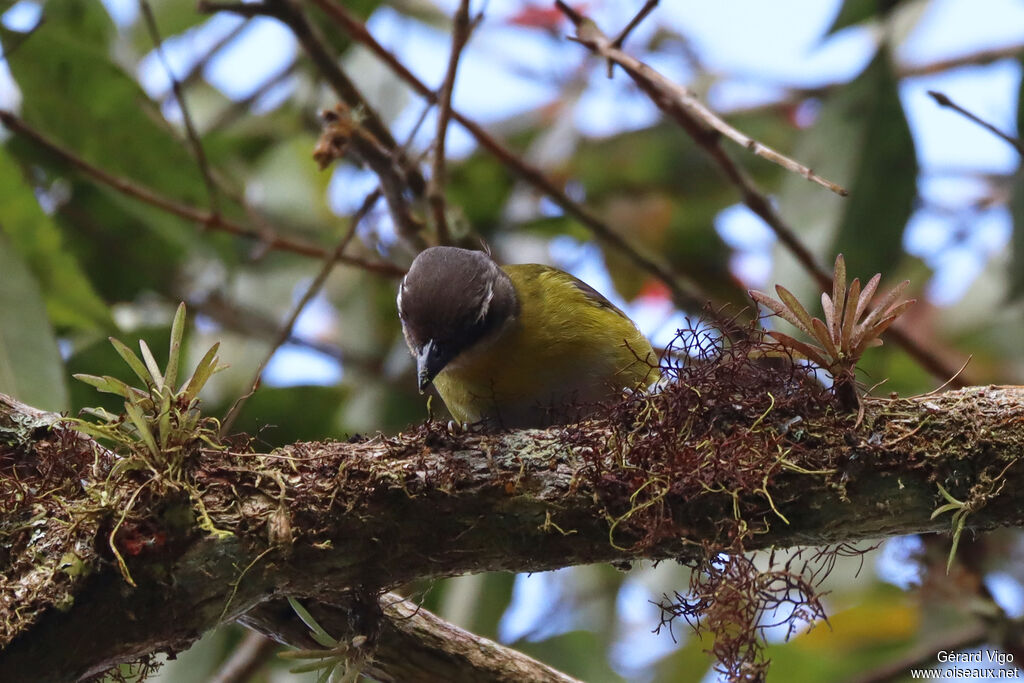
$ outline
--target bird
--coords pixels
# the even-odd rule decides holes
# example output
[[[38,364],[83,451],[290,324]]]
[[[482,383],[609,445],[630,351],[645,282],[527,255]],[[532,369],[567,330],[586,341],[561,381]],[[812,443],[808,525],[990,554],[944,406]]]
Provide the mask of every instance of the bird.
[[[438,245],[419,252],[398,287],[397,305],[405,339],[416,362],[418,388],[422,394],[432,383],[454,419],[461,423],[500,428],[544,427],[583,419],[601,405],[622,396],[623,391],[643,390],[657,378],[657,363],[652,347],[631,319],[594,288],[568,273],[540,263],[499,266],[487,252]]]

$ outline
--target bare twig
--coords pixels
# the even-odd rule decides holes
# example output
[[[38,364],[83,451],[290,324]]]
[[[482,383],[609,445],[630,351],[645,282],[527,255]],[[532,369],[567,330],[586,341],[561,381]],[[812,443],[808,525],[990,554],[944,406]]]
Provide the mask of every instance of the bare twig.
[[[267,14],[267,8],[265,3],[227,2],[221,2],[213,0],[199,0],[197,3],[197,11],[202,13],[226,12],[249,18]]]
[[[378,189],[368,195],[356,213],[351,217],[348,229],[324,263],[318,274],[294,308],[289,318],[283,326],[254,374],[249,391],[235,401],[221,423],[220,432],[222,436],[227,434],[247,400],[258,388],[264,371],[275,353],[292,335],[292,331],[300,315],[311,300],[315,297],[338,262],[342,260],[345,250],[355,235],[359,224],[371,210],[381,196],[381,191]]]
[[[612,40],[612,45],[617,48],[621,48],[625,40],[635,27],[639,25],[647,16],[652,11],[658,6],[660,0],[648,0],[638,13],[634,16],[623,30]]]
[[[432,209],[439,244],[449,244],[451,240],[447,219],[444,193],[445,187],[445,145],[447,130],[451,117],[451,101],[459,59],[473,28],[482,15],[478,16],[471,25],[469,13],[469,0],[462,0],[454,16],[450,56],[445,77],[438,94],[438,116],[431,178],[427,188],[427,197]]]
[[[952,109],[971,121],[979,125],[1010,144],[1015,148],[1020,155],[1024,156],[1024,144],[1021,140],[1002,131],[992,124],[986,121],[952,101],[949,97],[942,93],[934,90],[929,90],[928,95],[932,97],[939,106]]]
[[[238,25],[229,31],[223,36],[210,45],[206,51],[198,57],[192,65],[179,80],[183,88],[187,87],[199,80],[205,68],[211,59],[215,56],[225,47],[234,40],[248,27],[250,22],[247,18],[243,18]]]
[[[207,128],[208,132],[218,130],[225,127],[235,120],[243,115],[259,100],[275,87],[284,82],[296,72],[300,63],[296,59],[266,80],[247,96],[241,99],[233,101],[217,114]]]
[[[952,69],[970,65],[985,65],[1003,59],[1018,57],[1024,52],[1024,43],[1017,44],[996,48],[987,49],[926,63],[908,65],[898,70],[898,77],[911,77],[927,75],[944,72]]]
[[[276,19],[288,26],[329,85],[359,120],[366,133],[353,138],[353,152],[377,174],[398,233],[415,247],[420,248],[426,246],[420,234],[424,223],[412,212],[405,194],[409,190],[416,196],[422,196],[425,186],[422,176],[402,155],[388,127],[352,81],[339,66],[336,58],[326,46],[316,27],[307,19],[300,4],[290,0],[268,0],[258,3],[238,5],[206,2],[201,0],[198,6],[200,11],[230,11],[248,16],[261,15]]]
[[[267,314],[229,299],[220,291],[216,290],[203,295],[190,297],[186,301],[189,312],[212,319],[222,329],[241,335],[270,342],[276,339],[280,329],[280,321],[272,318]],[[343,352],[341,348],[335,345],[304,338],[293,334],[284,343],[311,350],[339,361],[352,361],[353,353]],[[368,359],[361,359],[362,365],[368,365]]]
[[[250,631],[245,636],[219,670],[209,679],[207,683],[247,683],[263,668],[267,661],[280,646],[274,641],[256,632]]]
[[[689,89],[666,78],[645,64],[625,53],[592,22],[561,0],[557,0],[556,4],[577,27],[576,40],[594,52],[620,65],[643,90],[648,93],[657,106],[678,119],[681,113],[692,120],[694,124],[723,135],[755,154],[811,181],[841,196],[845,196],[849,193],[839,185],[817,175],[811,169],[744,134],[723,120],[699,101]]]
[[[188,141],[194,155],[206,188],[210,205],[210,210],[213,215],[220,215],[219,193],[211,172],[208,160],[185,99],[182,87],[164,53],[162,39],[151,7],[148,0],[139,0],[139,6],[154,45],[155,50],[167,75],[171,82],[172,90],[181,110]]]
[[[320,246],[267,231],[250,228],[229,219],[172,199],[136,182],[114,175],[94,165],[51,140],[8,111],[0,109],[0,123],[13,132],[27,139],[93,179],[110,187],[121,193],[184,219],[193,221],[207,228],[255,240],[270,249],[290,252],[317,258],[326,258],[331,253]],[[340,262],[385,276],[398,277],[404,276],[404,270],[388,262],[372,261],[352,256],[342,256]]]
[[[757,187],[749,175],[727,155],[718,142],[723,131],[713,125],[713,120],[698,114],[704,107],[683,88],[671,82],[646,65],[616,48],[594,23],[560,0],[555,2],[577,27],[578,33],[577,40],[597,55],[610,59],[623,68],[634,81],[652,100],[655,104],[673,118],[715,162],[733,185],[740,191],[744,204],[769,225],[780,241],[794,256],[824,291],[830,290],[832,284],[830,274],[818,264],[814,256],[779,215],[768,199]],[[944,380],[951,378],[953,386],[965,386],[970,383],[943,359],[911,338],[899,327],[889,328],[886,336],[894,341],[926,369]],[[813,180],[812,176],[800,173]]]
[[[629,35],[643,20],[651,12],[658,6],[660,0],[648,0],[641,9],[612,41],[612,45],[617,48],[621,48]],[[607,71],[608,79],[613,76],[614,61],[608,60]]]

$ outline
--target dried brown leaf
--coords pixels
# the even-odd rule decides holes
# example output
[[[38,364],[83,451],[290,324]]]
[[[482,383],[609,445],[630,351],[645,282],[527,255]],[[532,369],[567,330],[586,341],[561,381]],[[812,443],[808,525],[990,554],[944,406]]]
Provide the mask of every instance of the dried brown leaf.
[[[846,273],[845,260],[842,254],[838,254],[836,258],[834,266],[832,299],[833,307],[833,312],[829,326],[834,341],[838,342],[839,338],[838,332],[843,309],[846,302]]]
[[[801,328],[801,324],[794,314],[781,302],[760,291],[754,290],[749,290],[749,295],[757,302],[768,308],[775,314],[799,328]]]
[[[853,331],[856,321],[856,311],[859,307],[861,296],[860,283],[859,278],[854,278],[849,288],[842,323],[842,329],[840,339],[841,348],[852,348]]]
[[[804,307],[795,296],[787,289],[780,285],[776,285],[776,290],[785,306],[792,312],[795,320],[791,320],[796,326],[807,334],[814,336],[812,318]]]
[[[871,302],[881,278],[881,273],[874,275],[865,286],[856,307],[855,321],[860,320],[863,316]]]
[[[823,368],[829,367],[829,362],[824,354],[824,350],[796,339],[786,334],[775,331],[769,331],[768,335],[796,354],[804,358],[813,362]]]
[[[842,358],[842,355],[831,338],[829,330],[821,320],[817,319],[813,319],[812,324],[814,328],[814,335],[817,340],[821,342],[822,346],[831,358],[833,362],[838,361]]]
[[[883,296],[877,307],[872,310],[856,328],[854,334],[859,337],[867,330],[871,329],[880,318],[887,317],[891,306],[896,302],[910,284],[909,280],[904,280]]]

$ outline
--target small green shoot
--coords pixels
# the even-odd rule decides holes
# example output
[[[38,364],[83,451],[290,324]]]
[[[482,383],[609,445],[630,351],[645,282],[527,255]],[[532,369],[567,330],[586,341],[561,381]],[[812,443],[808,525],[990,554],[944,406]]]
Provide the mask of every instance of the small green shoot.
[[[211,425],[216,421],[200,416],[198,394],[212,375],[226,367],[220,364],[217,355],[219,343],[212,346],[180,389],[177,384],[185,322],[185,306],[181,303],[174,317],[167,365],[163,373],[145,341],[139,341],[142,359],[120,340],[110,338],[113,347],[142,383],[142,387],[133,387],[116,377],[79,374],[73,376],[105,393],[117,395],[125,399],[123,415],[114,415],[102,409],[87,409],[83,411],[96,421],[71,420],[78,429],[94,437],[114,444],[115,450],[133,455],[146,461],[155,474],[161,474],[164,469],[178,470],[186,456],[195,451],[202,443],[214,448],[217,430]]]
[[[119,339],[110,338],[111,344],[142,385],[134,387],[115,377],[77,374],[73,377],[102,391],[124,398],[124,412],[117,415],[101,408],[86,408],[81,413],[93,419],[67,418],[76,429],[108,444],[119,457],[111,469],[109,479],[112,485],[106,499],[120,510],[119,520],[110,534],[109,543],[123,576],[129,584],[135,585],[115,542],[116,533],[126,521],[141,491],[151,484],[160,483],[150,489],[174,489],[186,491],[196,508],[199,528],[216,535],[230,534],[216,528],[206,511],[200,492],[186,474],[185,463],[205,448],[220,448],[217,439],[219,427],[217,419],[201,416],[198,395],[211,376],[226,367],[219,363],[217,343],[205,354],[189,378],[179,387],[177,380],[180,366],[185,323],[185,305],[180,304],[173,319],[167,367],[162,371],[148,345],[142,340],[139,344],[142,359]],[[125,481],[130,472],[148,471],[149,477],[125,497],[114,494],[116,483]]]
[[[951,568],[967,516],[971,513],[971,509],[968,504],[953,497],[942,485],[937,483],[940,493],[947,502],[932,512],[930,519],[934,520],[937,517],[947,512],[953,511],[951,530],[952,536],[952,542],[946,569],[947,575]]]
[[[281,653],[280,657],[293,660],[315,660],[289,669],[293,673],[301,673],[320,671],[316,683],[352,683],[358,679],[362,672],[362,663],[366,657],[357,650],[366,643],[366,636],[357,636],[349,643],[343,643],[330,636],[308,611],[295,598],[287,597],[288,602],[296,614],[310,630],[310,637],[325,649],[311,650],[294,650]]]
[[[929,519],[934,519],[942,514],[952,511],[952,543],[949,557],[947,563],[947,575],[950,570],[967,517],[972,513],[982,509],[990,500],[998,496],[1002,491],[1006,483],[1005,474],[1019,459],[1015,459],[1008,462],[994,478],[984,475],[972,489],[967,501],[961,501],[952,496],[941,484],[937,483],[939,491],[947,503],[934,510]]]

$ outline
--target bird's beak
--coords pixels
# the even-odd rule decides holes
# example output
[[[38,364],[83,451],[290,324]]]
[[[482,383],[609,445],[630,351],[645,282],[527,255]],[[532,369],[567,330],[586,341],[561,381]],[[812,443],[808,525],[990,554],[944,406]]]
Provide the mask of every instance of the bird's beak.
[[[443,369],[446,362],[442,355],[438,346],[433,340],[429,340],[420,350],[416,358],[417,364],[418,391],[422,394],[438,373]]]

